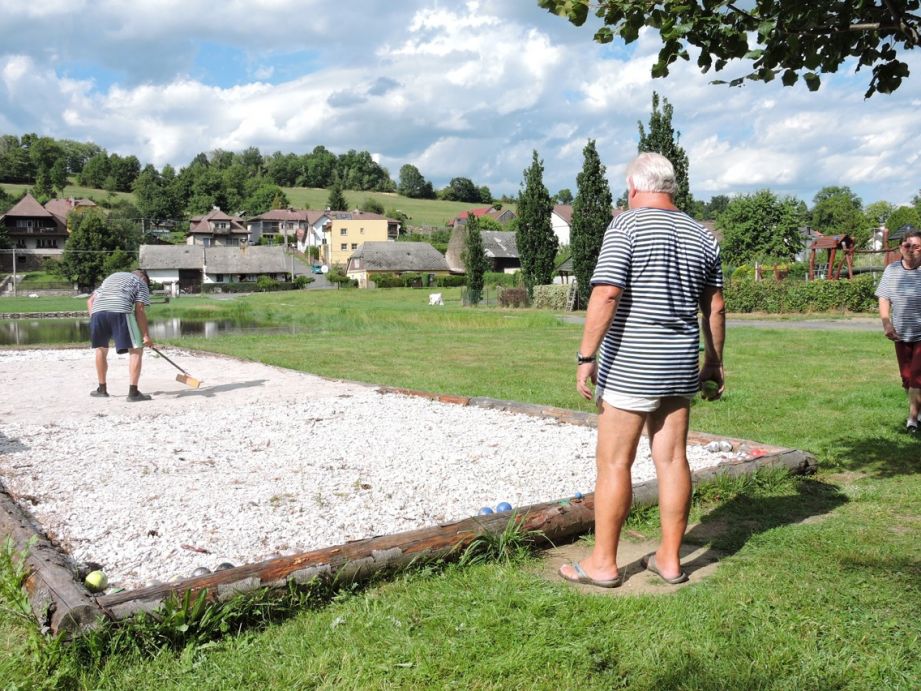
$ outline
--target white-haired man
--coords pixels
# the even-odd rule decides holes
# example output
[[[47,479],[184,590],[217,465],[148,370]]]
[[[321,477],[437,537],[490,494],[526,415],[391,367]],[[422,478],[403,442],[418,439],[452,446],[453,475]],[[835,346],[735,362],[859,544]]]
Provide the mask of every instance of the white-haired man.
[[[589,381],[596,384],[594,395],[598,405],[597,475],[595,493],[595,547],[585,560],[562,566],[559,573],[566,580],[613,588],[623,583],[623,570],[617,566],[617,550],[621,530],[632,502],[631,468],[644,427],[647,431],[658,480],[662,538],[658,550],[642,558],[642,566],[673,585],[689,579],[680,562],[680,547],[686,528],[691,496],[691,477],[686,455],[690,402],[705,380],[716,380],[720,396],[725,385],[722,361],[725,321],[719,244],[704,228],[674,206],[675,176],[672,164],[660,154],[643,153],[627,166],[628,211],[616,217],[607,229],[592,280],[592,291],[578,355],[577,390],[587,400],[593,397]],[[705,342],[704,364],[698,363],[701,326]]]

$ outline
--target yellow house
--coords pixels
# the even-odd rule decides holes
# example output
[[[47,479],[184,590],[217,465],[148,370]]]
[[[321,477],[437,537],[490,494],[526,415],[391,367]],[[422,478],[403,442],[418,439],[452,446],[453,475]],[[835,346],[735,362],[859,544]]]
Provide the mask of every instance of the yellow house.
[[[351,212],[333,211],[324,212],[327,220],[323,227],[323,251],[320,259],[325,265],[345,267],[353,252],[366,242],[380,242],[397,239],[399,231],[399,222],[378,214],[356,210]]]

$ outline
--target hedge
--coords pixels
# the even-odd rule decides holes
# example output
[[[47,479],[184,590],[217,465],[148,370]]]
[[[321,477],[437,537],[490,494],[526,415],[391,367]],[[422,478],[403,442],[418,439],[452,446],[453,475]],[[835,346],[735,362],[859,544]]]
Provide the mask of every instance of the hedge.
[[[873,275],[862,275],[850,280],[782,281],[764,280],[760,281],[742,280],[732,280],[724,288],[727,311],[741,313],[755,312],[780,313],[825,312],[838,310],[856,312],[874,312],[878,307],[878,300],[874,294],[878,281]]]
[[[570,285],[566,284],[560,285],[543,285],[535,286],[533,290],[533,299],[532,303],[534,307],[556,310],[565,310],[567,307],[567,303],[570,290]]]
[[[297,280],[306,277],[298,276],[294,282],[280,282],[269,279],[270,283],[268,281],[250,282],[216,283],[207,283],[201,285],[201,293],[244,293],[259,292],[282,291],[292,290],[301,288],[307,284]]]

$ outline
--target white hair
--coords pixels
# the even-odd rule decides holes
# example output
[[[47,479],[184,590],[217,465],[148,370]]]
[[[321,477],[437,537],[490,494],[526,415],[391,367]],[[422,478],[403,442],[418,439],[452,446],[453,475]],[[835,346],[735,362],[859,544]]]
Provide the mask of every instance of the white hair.
[[[674,195],[677,190],[674,168],[671,162],[665,157],[660,154],[652,152],[646,152],[640,154],[628,165],[626,175],[628,186],[632,185],[633,189],[643,192],[656,192]]]

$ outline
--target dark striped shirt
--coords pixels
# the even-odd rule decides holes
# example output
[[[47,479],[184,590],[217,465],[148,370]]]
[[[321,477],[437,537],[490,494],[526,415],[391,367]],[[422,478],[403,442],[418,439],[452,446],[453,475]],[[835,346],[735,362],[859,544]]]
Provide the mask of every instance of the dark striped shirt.
[[[150,296],[148,287],[144,281],[132,273],[126,272],[118,272],[107,277],[94,293],[92,313],[103,312],[130,313],[135,311],[135,303],[139,302],[150,306]]]
[[[890,300],[892,324],[900,341],[910,343],[921,341],[921,269],[905,269],[900,260],[887,265],[876,291],[876,296]]]
[[[616,314],[599,350],[598,388],[626,394],[652,397],[695,393],[698,389],[699,337],[698,309],[705,287],[722,287],[720,251],[716,238],[683,212],[640,207],[616,216],[606,231],[591,283],[619,286],[623,289]]]

